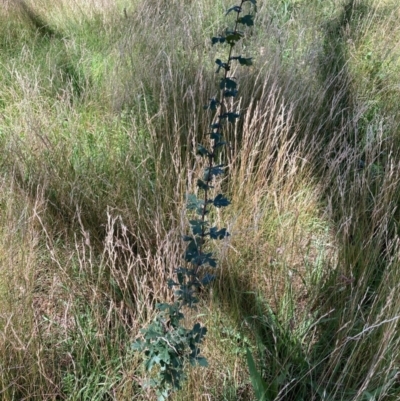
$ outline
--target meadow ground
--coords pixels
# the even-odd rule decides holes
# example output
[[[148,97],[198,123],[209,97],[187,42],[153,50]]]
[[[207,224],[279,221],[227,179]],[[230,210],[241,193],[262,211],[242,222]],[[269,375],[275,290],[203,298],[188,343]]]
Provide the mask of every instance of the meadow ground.
[[[119,0],[1,1],[0,14],[0,399],[5,400],[154,400],[154,393],[142,385],[147,377],[140,357],[131,345],[155,315],[154,304],[172,299],[167,282],[182,263],[182,235],[187,233],[186,194],[193,191],[202,163],[193,150],[197,142],[205,140],[210,117],[202,108],[217,91],[214,61],[222,52],[209,41],[230,22],[224,11],[232,4],[224,0]],[[202,350],[210,366],[189,368],[186,386],[170,398],[177,401],[204,400],[255,400],[246,361],[247,348],[255,355],[258,370],[268,388],[267,401],[347,401],[398,400],[400,396],[400,297],[400,243],[399,239],[400,165],[399,105],[400,7],[395,0],[259,0],[257,16],[238,52],[254,59],[253,67],[235,72],[240,84],[237,105],[243,118],[226,132],[229,145],[221,155],[229,167],[221,185],[233,204],[211,217],[232,233],[222,244],[209,245],[218,258],[217,278],[211,290],[203,294],[199,308],[187,317],[188,323],[199,321],[209,329]]]

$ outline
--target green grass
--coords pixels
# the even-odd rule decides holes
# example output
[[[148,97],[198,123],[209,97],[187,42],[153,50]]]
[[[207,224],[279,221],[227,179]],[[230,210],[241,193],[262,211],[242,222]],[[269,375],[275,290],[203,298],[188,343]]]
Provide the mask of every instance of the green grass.
[[[100,1],[42,2],[27,1],[25,10],[8,2],[0,12],[0,361],[0,398],[4,400],[152,400],[154,395],[144,387],[144,368],[130,346],[154,315],[154,303],[172,298],[166,283],[182,260],[181,235],[187,231],[187,217],[183,214],[186,192],[195,189],[195,180],[201,168],[192,147],[206,136],[208,118],[202,107],[217,89],[213,63],[220,49],[210,47],[209,38],[224,28],[227,1],[116,2]],[[398,99],[399,46],[398,7],[395,1],[342,1],[271,0],[260,2],[255,26],[240,50],[243,56],[254,57],[254,66],[238,75],[242,120],[226,133],[230,144],[222,156],[230,167],[222,185],[233,205],[213,217],[233,234],[214,251],[220,261],[215,285],[188,320],[201,322],[209,329],[203,352],[211,366],[191,369],[184,389],[173,396],[173,400],[255,400],[246,363],[246,348],[250,347],[272,400],[382,401],[399,399],[399,252],[400,151],[398,137],[400,118]]]

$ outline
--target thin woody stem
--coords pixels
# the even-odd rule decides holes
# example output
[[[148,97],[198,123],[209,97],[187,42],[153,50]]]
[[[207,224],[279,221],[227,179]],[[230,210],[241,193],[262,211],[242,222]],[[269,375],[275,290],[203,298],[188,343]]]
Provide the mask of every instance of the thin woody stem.
[[[204,204],[201,217],[202,227],[200,244],[199,245],[199,255],[202,256],[205,242],[206,231],[205,222],[206,215],[208,211],[209,189],[209,185],[212,179],[212,169],[214,164],[214,160],[216,156],[216,149],[213,143],[212,151],[208,156],[208,160],[207,173],[205,182],[206,186],[204,190]],[[222,128],[222,119],[224,114],[227,109],[226,102],[224,94],[225,88],[221,88],[219,107],[216,113],[217,128],[213,128],[213,133],[221,132]],[[231,43],[227,61],[224,68],[225,71],[223,80],[225,83],[228,76],[228,74],[231,68],[231,60],[233,49],[236,43]],[[236,11],[237,14],[233,33],[237,31],[240,15],[245,0],[242,0],[238,11]],[[201,258],[195,267],[195,273],[196,277],[201,264]]]

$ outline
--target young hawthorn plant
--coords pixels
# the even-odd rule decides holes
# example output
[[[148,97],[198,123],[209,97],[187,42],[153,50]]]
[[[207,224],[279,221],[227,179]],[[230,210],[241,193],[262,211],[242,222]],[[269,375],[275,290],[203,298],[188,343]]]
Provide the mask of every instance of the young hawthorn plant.
[[[224,33],[211,39],[212,45],[219,44],[228,46],[228,55],[225,61],[216,58],[217,73],[224,72],[219,82],[219,95],[212,98],[204,108],[212,113],[210,128],[208,134],[211,143],[208,147],[201,144],[197,144],[197,154],[205,160],[203,176],[197,180],[198,194],[190,194],[187,198],[187,208],[194,217],[189,220],[191,234],[182,237],[187,246],[183,255],[184,265],[175,269],[176,278],[168,282],[169,288],[174,288],[175,301],[171,303],[161,303],[156,305],[158,312],[153,322],[147,327],[141,330],[143,337],[132,345],[134,349],[145,353],[145,369],[152,374],[147,385],[155,388],[159,401],[165,401],[172,391],[180,388],[186,376],[184,370],[186,364],[207,366],[207,360],[200,354],[200,346],[208,329],[197,322],[191,329],[185,328],[182,323],[185,308],[195,308],[199,300],[198,295],[200,290],[210,284],[216,276],[209,273],[210,268],[217,268],[217,261],[207,246],[209,240],[221,240],[229,236],[227,229],[213,226],[208,218],[211,208],[222,208],[228,206],[230,202],[227,197],[220,193],[212,195],[214,179],[225,174],[225,166],[216,162],[220,151],[226,144],[223,134],[223,129],[226,123],[234,123],[241,115],[228,107],[228,100],[238,95],[238,83],[230,71],[234,61],[243,66],[252,66],[252,59],[234,54],[234,47],[244,37],[244,33],[240,28],[253,26],[254,22],[251,12],[256,9],[256,0],[242,0],[239,4],[228,9],[226,15],[236,14],[233,29],[226,29]],[[249,14],[243,15],[245,3],[250,3]]]

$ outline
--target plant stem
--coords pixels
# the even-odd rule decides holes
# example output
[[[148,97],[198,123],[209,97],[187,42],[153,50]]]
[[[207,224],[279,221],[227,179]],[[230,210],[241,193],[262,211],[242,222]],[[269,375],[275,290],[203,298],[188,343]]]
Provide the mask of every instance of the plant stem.
[[[205,217],[208,211],[209,189],[209,185],[212,179],[212,174],[211,174],[214,162],[214,158],[216,157],[216,149],[213,143],[212,147],[212,151],[208,157],[208,173],[206,177],[206,187],[204,190],[204,205],[201,217],[202,227],[201,237],[201,241],[199,247],[199,255],[201,256],[203,253],[203,247],[205,243],[206,230],[205,223]],[[217,124],[218,128],[213,128],[213,133],[221,132],[222,126],[222,117],[227,109],[226,105],[226,101],[224,99],[224,94],[225,88],[222,88],[220,92],[220,98],[219,107],[217,110]],[[223,80],[225,81],[228,77],[228,73],[231,67],[231,60],[233,49],[236,43],[232,43],[229,50],[227,63],[225,63],[224,74]],[[238,27],[240,14],[245,0],[242,0],[238,9],[237,14],[233,33],[236,33]],[[195,267],[195,275],[197,276],[198,271],[201,265],[200,259]]]

